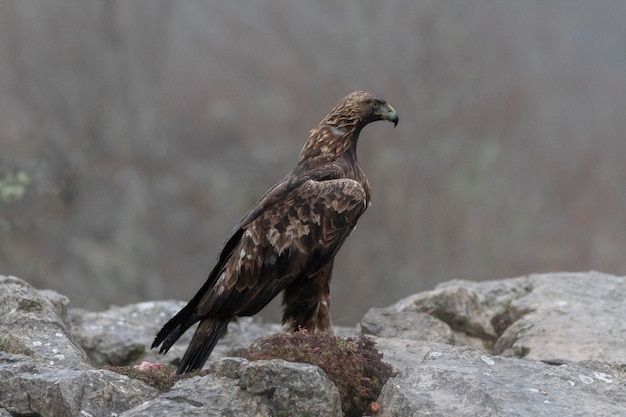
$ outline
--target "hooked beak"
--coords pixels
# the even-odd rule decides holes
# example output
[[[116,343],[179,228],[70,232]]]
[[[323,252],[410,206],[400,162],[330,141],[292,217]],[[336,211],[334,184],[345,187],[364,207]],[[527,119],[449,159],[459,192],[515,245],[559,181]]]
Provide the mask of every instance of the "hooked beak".
[[[396,111],[391,105],[387,104],[387,112],[382,114],[382,116],[384,119],[389,121],[393,123],[395,128],[395,126],[397,126],[399,120],[398,115]]]

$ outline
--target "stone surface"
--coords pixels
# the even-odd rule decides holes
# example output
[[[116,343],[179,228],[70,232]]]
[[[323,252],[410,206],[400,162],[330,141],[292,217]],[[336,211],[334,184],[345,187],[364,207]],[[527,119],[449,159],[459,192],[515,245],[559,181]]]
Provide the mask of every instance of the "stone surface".
[[[151,350],[150,347],[157,333],[164,324],[187,303],[176,301],[160,301],[158,302],[144,302],[123,307],[113,306],[102,312],[92,312],[70,308],[68,313],[72,336],[88,354],[94,366],[136,364],[142,361],[174,363],[182,357],[195,330],[195,326],[188,330],[170,350],[166,355],[159,354],[157,350]],[[221,339],[211,356],[211,360],[240,354],[258,337],[270,335],[281,331],[280,325],[263,323],[259,319],[244,317],[230,323],[225,337]]]
[[[338,390],[318,367],[306,364],[288,362],[277,360],[250,362],[241,358],[227,358],[211,363],[209,367],[211,373],[203,377],[197,377],[180,381],[168,392],[158,397],[122,414],[121,417],[198,416],[253,416],[257,417],[283,416],[338,417],[342,416]]]
[[[360,323],[360,331],[371,333],[384,357],[399,373],[386,383],[377,404],[382,407],[378,416],[588,416],[626,416],[626,328],[625,278],[593,272],[532,275],[519,278],[483,282],[449,281],[430,291],[408,297],[387,308],[370,310]],[[231,324],[228,335],[221,341],[207,366],[209,375],[179,381],[170,391],[162,394],[139,381],[91,365],[135,363],[140,361],[175,362],[184,351],[192,332],[187,333],[166,357],[147,349],[157,331],[185,303],[177,302],[146,302],[95,313],[69,308],[67,298],[55,292],[37,290],[18,278],[0,276],[0,416],[208,416],[278,416],[282,415],[341,416],[338,391],[319,368],[310,365],[276,361],[249,362],[241,358],[218,358],[241,353],[254,339],[280,331],[280,326],[245,318]],[[563,366],[550,366],[535,359],[562,359]],[[354,335],[354,328],[337,328],[338,335]]]
[[[64,416],[111,416],[137,406],[158,394],[156,390],[139,381],[106,370],[64,369],[50,369],[40,370],[35,363],[19,355],[8,355],[0,352],[0,372],[2,383],[0,394],[0,405],[14,415],[49,417]]]
[[[440,330],[440,339],[430,334],[425,338],[406,330],[412,321],[422,323],[421,314],[427,313],[445,323],[454,333],[454,344],[459,345],[469,345],[489,353],[535,360],[551,359],[582,360],[598,360],[626,362],[626,321],[617,319],[626,316],[626,278],[595,272],[583,273],[536,274],[518,278],[482,282],[452,281],[441,284],[435,290],[416,294],[404,299],[385,309],[385,315],[379,317],[377,325],[387,334],[422,340],[446,340],[447,330]],[[431,332],[438,327],[430,326]],[[366,322],[365,327],[372,326]],[[369,312],[364,319],[368,320]]]
[[[94,366],[113,365],[127,365],[133,363],[137,363],[140,359],[167,362],[183,354],[184,350],[180,345],[188,343],[193,332],[183,335],[183,339],[179,345],[174,347],[167,356],[158,355],[153,351],[153,357],[147,357],[151,343],[161,326],[185,304],[181,302],[162,301],[164,302],[144,302],[122,307],[112,306],[108,310],[100,312],[90,312],[79,309],[70,308],[68,313],[72,336],[88,354]]]
[[[144,302],[121,307],[113,306],[103,312],[90,312],[80,309],[69,308],[67,314],[73,339],[86,351],[94,366],[138,364],[142,361],[170,363],[176,363],[183,355],[195,330],[195,326],[186,331],[166,355],[150,348],[155,336],[162,326],[187,303],[177,301],[159,301],[157,302]],[[227,334],[219,341],[211,355],[210,361],[232,356],[240,356],[253,341],[261,337],[281,332],[282,328],[279,324],[262,322],[258,317],[241,317],[229,324]],[[358,334],[355,328],[337,327],[336,332],[344,336]]]
[[[64,323],[67,323],[67,312],[69,304],[69,298],[53,290],[47,289],[38,290],[39,295],[43,296],[49,300],[55,309],[58,316],[62,319]]]
[[[575,416],[626,416],[626,366],[595,361],[588,361],[560,366],[552,366],[539,362],[492,356],[468,347],[437,345],[429,350],[422,361],[406,368],[386,383],[378,400],[381,410],[380,417],[457,416],[526,416],[530,417]]]
[[[532,275],[527,278],[533,290],[523,297],[512,300],[507,312],[511,323],[495,343],[494,352],[505,356],[518,356],[535,360],[561,358],[573,361],[588,360],[616,361],[626,363],[626,307],[626,278],[593,272],[584,274],[558,274]]]
[[[424,340],[443,343],[454,344],[454,334],[448,325],[426,313],[410,311],[396,311],[392,309],[380,308],[373,308],[368,311],[359,324],[362,333],[377,336],[384,338],[399,338]]]
[[[87,357],[84,351],[74,343],[57,309],[47,297],[21,279],[0,275],[0,350],[11,353],[25,355],[34,359],[40,366],[57,367],[72,369],[88,368]]]
[[[24,281],[14,277],[0,276],[0,378],[2,385],[0,392],[0,408],[13,415],[49,417],[60,416],[111,416],[133,407],[157,395],[156,391],[143,383],[112,372],[93,369],[85,352],[72,340],[63,320],[67,305],[67,299],[58,293],[49,291],[38,291]]]
[[[435,347],[446,345],[437,342],[421,341],[407,339],[391,338],[384,338],[374,337],[378,349],[383,355],[383,361],[390,364],[397,371],[414,366],[422,362],[427,354]]]

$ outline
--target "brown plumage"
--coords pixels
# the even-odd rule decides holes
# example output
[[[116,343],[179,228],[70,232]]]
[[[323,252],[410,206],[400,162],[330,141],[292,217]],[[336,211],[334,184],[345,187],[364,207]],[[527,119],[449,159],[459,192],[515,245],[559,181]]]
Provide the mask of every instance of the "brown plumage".
[[[298,163],[292,171],[263,195],[235,228],[226,242],[213,269],[202,287],[187,305],[163,326],[153,342],[152,348],[161,345],[160,352],[166,352],[189,327],[200,321],[192,340],[178,367],[178,374],[202,368],[228,324],[234,317],[254,315],[269,303],[279,292],[284,291],[283,324],[292,332],[301,327],[311,331],[332,332],[329,291],[334,257],[370,203],[370,186],[357,161],[356,150],[359,133],[366,124],[379,120],[387,120],[397,124],[398,118],[396,111],[383,100],[367,92],[355,91],[341,100],[311,133],[300,154]]]

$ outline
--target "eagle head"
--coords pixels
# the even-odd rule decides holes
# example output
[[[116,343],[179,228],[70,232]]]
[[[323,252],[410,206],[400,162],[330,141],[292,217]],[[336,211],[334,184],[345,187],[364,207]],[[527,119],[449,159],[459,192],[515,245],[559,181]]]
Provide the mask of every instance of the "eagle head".
[[[380,120],[386,120],[392,122],[396,126],[398,122],[398,114],[394,108],[384,100],[374,95],[374,94],[362,91],[356,91],[351,93],[344,98],[353,108],[358,109],[357,114],[360,115],[361,121],[364,125],[368,123]]]
[[[316,128],[312,129],[311,133],[300,154],[300,161],[308,161],[312,163],[334,159],[349,151],[356,153],[356,145],[361,129],[369,123],[380,120],[387,120],[397,126],[398,120],[398,115],[395,109],[384,100],[371,93],[363,91],[354,91],[343,98],[327,115]]]
[[[346,96],[337,104],[320,124],[327,124],[341,129],[352,128],[359,130],[369,123],[380,120],[386,120],[391,122],[396,126],[398,122],[398,115],[395,109],[384,100],[369,92],[361,91],[354,91]]]

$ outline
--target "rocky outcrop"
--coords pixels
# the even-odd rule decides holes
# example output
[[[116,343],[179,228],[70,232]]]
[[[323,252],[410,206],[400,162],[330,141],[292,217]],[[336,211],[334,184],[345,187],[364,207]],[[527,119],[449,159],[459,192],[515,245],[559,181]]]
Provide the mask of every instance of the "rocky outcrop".
[[[64,320],[68,300],[51,291],[38,291],[18,278],[0,276],[0,378],[2,385],[0,392],[0,408],[15,416],[109,416],[139,405],[147,399],[158,395],[157,391],[143,383],[112,372],[94,369],[89,363],[87,355],[71,337]]]
[[[182,306],[181,302],[148,302],[114,308],[98,313],[68,308],[67,298],[53,291],[39,291],[19,278],[0,276],[0,398],[0,415],[53,417],[66,416],[105,416],[118,415],[133,416],[210,416],[214,415],[261,416],[292,415],[290,410],[309,416],[342,416],[338,390],[319,368],[311,365],[278,361],[261,361],[250,363],[242,358],[216,359],[244,351],[256,338],[280,332],[280,326],[244,318],[233,324],[215,352],[209,375],[179,381],[169,392],[161,394],[143,382],[111,371],[94,368],[104,365],[125,365],[147,360],[171,362],[181,357],[190,336],[164,356],[148,349],[154,336],[163,323]]]
[[[626,320],[626,278],[591,272],[578,273],[537,274],[518,278],[484,282],[452,281],[441,284],[435,290],[413,295],[386,308],[369,310],[361,322],[362,331],[382,337],[376,341],[384,356],[400,372],[387,382],[380,396],[381,416],[420,416],[424,415],[485,416],[517,415],[522,416],[626,416]],[[450,338],[451,331],[454,346],[435,343]],[[389,339],[389,335],[413,339]],[[420,328],[419,332],[412,328],[413,323]],[[425,315],[438,320],[424,319]]]
[[[485,416],[515,415],[520,416],[626,416],[626,312],[626,278],[593,272],[532,275],[519,278],[483,282],[449,281],[428,292],[415,294],[386,308],[370,310],[356,328],[374,338],[385,359],[398,373],[387,381],[376,404],[379,417],[428,415]],[[178,381],[169,391],[162,393],[140,381],[98,367],[105,365],[130,365],[143,361],[174,363],[183,353],[190,334],[164,356],[147,349],[159,327],[183,305],[175,301],[146,302],[94,313],[70,308],[67,298],[53,291],[37,290],[18,278],[0,276],[0,416],[161,416],[269,416],[284,415],[341,416],[338,390],[320,369],[312,365],[275,360],[250,362],[236,357],[257,338],[280,331],[280,326],[246,318],[232,324],[207,365],[208,374]],[[343,328],[340,334],[353,334],[357,329]]]
[[[363,332],[385,337],[391,335],[418,340],[442,341],[450,338],[449,331],[453,333],[453,344],[471,346],[491,354],[535,360],[560,359],[572,361],[587,360],[616,361],[626,364],[626,320],[619,319],[626,316],[626,278],[594,272],[586,273],[568,273],[538,274],[517,278],[483,282],[457,281],[445,282],[432,291],[415,294],[383,309],[372,309],[365,316],[361,324]],[[422,330],[418,332],[411,328],[412,323],[422,326]],[[424,314],[439,319],[425,321]],[[376,328],[370,325],[375,316]]]
[[[69,301],[65,298],[52,291],[39,292],[23,281],[13,277],[0,277],[0,345],[2,351],[26,355],[44,367],[85,368],[87,358],[84,351],[69,337],[69,332],[63,320],[65,307]],[[52,297],[60,303],[53,303],[48,296]]]

